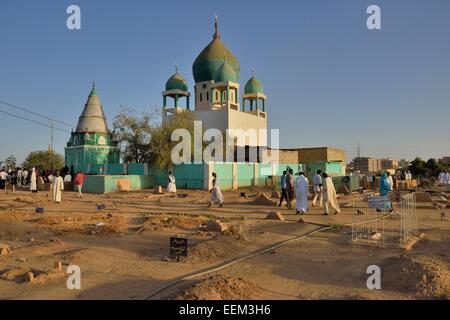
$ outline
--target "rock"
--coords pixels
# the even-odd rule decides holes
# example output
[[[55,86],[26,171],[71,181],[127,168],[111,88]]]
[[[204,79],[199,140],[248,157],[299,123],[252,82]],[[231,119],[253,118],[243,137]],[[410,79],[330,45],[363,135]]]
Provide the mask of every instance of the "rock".
[[[297,223],[302,224],[306,223],[305,222],[303,219],[299,219],[297,222]]]
[[[227,230],[228,230],[228,225],[220,221],[210,220],[207,223],[206,227],[206,231],[218,232],[221,233]]]
[[[11,253],[11,249],[10,249],[9,245],[1,243],[0,246],[0,256],[7,255]]]
[[[280,212],[270,212],[266,217],[266,219],[272,220],[276,220],[283,221],[285,220],[283,216]]]

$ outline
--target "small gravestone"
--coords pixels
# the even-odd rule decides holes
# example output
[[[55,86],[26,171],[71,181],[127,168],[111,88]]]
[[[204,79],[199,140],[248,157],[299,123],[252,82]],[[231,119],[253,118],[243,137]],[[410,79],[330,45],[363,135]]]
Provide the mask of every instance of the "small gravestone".
[[[170,240],[170,256],[176,258],[178,262],[180,261],[180,257],[187,257],[188,241],[186,238],[171,237]]]
[[[41,207],[37,207],[35,210],[35,213],[43,214],[45,210],[43,210],[45,209]]]
[[[155,186],[154,189],[154,193],[157,194],[162,194],[163,192],[162,190],[162,186]]]

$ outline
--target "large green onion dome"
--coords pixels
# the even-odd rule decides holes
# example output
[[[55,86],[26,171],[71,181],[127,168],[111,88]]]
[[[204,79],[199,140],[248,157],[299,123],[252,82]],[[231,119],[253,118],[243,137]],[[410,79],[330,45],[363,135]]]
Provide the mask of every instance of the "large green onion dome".
[[[217,18],[216,17],[215,26],[215,32],[212,40],[203,50],[195,60],[193,66],[193,72],[195,83],[214,80],[215,72],[222,66],[224,61],[224,57],[226,57],[227,62],[235,72],[236,78],[236,83],[239,79],[240,73],[240,63],[230,50],[225,45],[221,40],[218,28]]]

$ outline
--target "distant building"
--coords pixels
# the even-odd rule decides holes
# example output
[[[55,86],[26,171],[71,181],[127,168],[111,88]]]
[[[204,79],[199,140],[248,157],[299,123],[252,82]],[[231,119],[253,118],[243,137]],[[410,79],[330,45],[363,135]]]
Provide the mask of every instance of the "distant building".
[[[354,171],[358,171],[362,173],[374,173],[385,170],[389,170],[396,169],[399,165],[399,161],[390,159],[379,159],[368,157],[355,157],[350,165],[353,167]]]
[[[439,162],[437,163],[446,164],[444,165],[449,165],[450,163],[450,156],[445,156],[437,161]]]

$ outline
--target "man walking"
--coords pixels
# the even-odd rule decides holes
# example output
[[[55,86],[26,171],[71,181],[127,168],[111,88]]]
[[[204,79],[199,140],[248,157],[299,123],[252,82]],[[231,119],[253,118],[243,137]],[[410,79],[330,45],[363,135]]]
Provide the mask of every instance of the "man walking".
[[[296,213],[299,214],[305,214],[308,210],[308,201],[309,187],[309,183],[308,179],[304,176],[304,171],[300,171],[298,176],[296,180]]]
[[[281,194],[280,201],[278,206],[281,207],[283,202],[283,200],[287,200],[285,201],[288,202],[286,188],[286,176],[287,172],[285,171],[283,171],[283,174],[280,179]]]
[[[328,215],[329,213],[329,207],[333,208],[335,211],[334,215],[340,213],[340,208],[338,202],[335,188],[331,177],[329,177],[327,173],[323,171],[323,179],[324,177],[323,184],[323,199],[325,206],[325,211],[324,215]]]
[[[86,179],[86,177],[80,170],[76,175],[74,181],[74,182],[76,189],[77,193],[78,191],[78,196],[79,198],[83,198],[82,193],[82,187]]]
[[[292,202],[294,198],[294,189],[295,191],[294,182],[293,170],[291,169],[289,169],[286,178],[286,182],[287,202],[287,207],[289,210],[292,206]]]
[[[8,175],[3,168],[2,170],[1,168],[0,175],[0,189],[3,190],[5,189],[6,185],[6,183]]]
[[[312,207],[315,207],[316,205],[317,200],[319,200],[319,206],[321,209],[323,205],[322,202],[322,179],[321,175],[322,171],[321,170],[317,170],[317,172],[313,177],[313,192],[314,194],[312,203]]]

